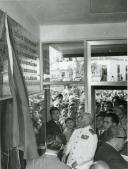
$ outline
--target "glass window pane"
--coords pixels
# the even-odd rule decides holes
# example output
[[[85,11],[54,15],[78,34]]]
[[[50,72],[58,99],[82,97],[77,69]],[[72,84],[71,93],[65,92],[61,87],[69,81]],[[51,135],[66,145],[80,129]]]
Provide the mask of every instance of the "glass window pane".
[[[109,81],[127,81],[128,72],[127,59],[127,55],[126,57],[127,52],[127,48],[126,44],[114,44],[110,45],[93,45],[91,49],[91,74],[92,82]]]
[[[46,114],[45,116],[46,111],[44,97],[44,93],[40,93],[33,95],[29,96],[29,102],[30,114],[32,119],[34,132],[35,133],[38,149],[39,155],[43,154],[45,150],[45,141],[46,137],[45,139],[46,131],[45,132],[46,128]]]
[[[53,101],[56,101],[56,96],[57,98],[58,94],[62,94],[63,96],[63,102],[72,102],[74,100],[79,100],[79,102],[84,103],[85,99],[84,90],[84,86],[79,84],[69,84],[65,85],[54,85],[50,86],[50,91],[52,99],[51,105],[54,104],[55,104],[57,103]]]
[[[84,79],[84,48],[83,43],[79,42],[67,42],[69,43],[64,43],[52,44],[44,45],[43,51],[43,55],[44,77],[44,81],[52,81],[50,82],[57,81],[83,81]]]
[[[91,66],[92,80],[93,82],[106,81],[126,81],[127,79],[128,71],[127,60],[127,56],[110,56],[106,57],[92,57],[91,60]]]
[[[60,112],[60,121],[62,117],[63,120],[64,119],[68,117],[71,117],[76,120],[76,116],[77,116],[79,112],[84,113],[85,104],[85,100],[84,85],[68,84],[66,85],[54,85],[50,86],[50,98],[51,96],[50,106],[54,106],[59,108]],[[63,97],[60,99],[58,96],[61,94]],[[65,114],[62,113],[66,112],[65,113]]]

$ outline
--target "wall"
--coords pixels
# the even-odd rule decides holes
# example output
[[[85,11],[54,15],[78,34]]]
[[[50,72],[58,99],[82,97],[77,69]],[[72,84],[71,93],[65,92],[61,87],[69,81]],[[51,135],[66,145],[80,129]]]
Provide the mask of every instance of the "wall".
[[[95,24],[89,24],[71,25],[57,25],[49,26],[51,25],[44,26],[40,26],[40,38],[41,42],[53,41],[57,41],[77,40],[90,39],[88,40],[99,39],[120,39],[125,38],[127,37],[126,32],[127,34],[127,26],[126,22],[122,22],[124,23],[113,23]]]
[[[22,6],[20,6],[18,2],[10,0],[10,1],[3,0],[5,1],[0,1],[0,9],[5,12],[12,18],[19,23],[30,32],[35,36],[35,37],[37,41],[37,37],[39,40],[39,26],[36,21],[37,20],[35,20],[24,10]]]

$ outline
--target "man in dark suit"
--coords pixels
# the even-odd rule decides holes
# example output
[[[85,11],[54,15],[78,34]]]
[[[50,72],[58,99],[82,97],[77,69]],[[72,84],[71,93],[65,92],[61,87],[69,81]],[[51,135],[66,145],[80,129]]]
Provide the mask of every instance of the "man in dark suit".
[[[31,160],[27,162],[27,166],[26,169],[70,169],[70,167],[69,167],[58,159],[57,154],[60,149],[62,145],[62,139],[60,135],[56,135],[52,134],[54,135],[47,135],[46,144],[47,142],[47,148],[45,154],[44,154],[38,158],[36,159]]]
[[[59,117],[60,113],[58,108],[56,107],[51,107],[50,111],[51,119],[48,123],[47,121],[46,127],[46,131],[47,135],[50,134],[62,134],[63,132],[62,126],[61,125],[59,121]]]
[[[103,134],[104,130],[103,123],[104,125],[104,120],[106,113],[104,112],[100,112],[96,117],[96,133],[98,137],[99,140],[99,137]]]
[[[128,169],[128,164],[122,157],[119,152],[123,147],[125,142],[126,134],[125,136],[125,132],[122,127],[113,126],[115,127],[110,127],[106,132],[106,139],[105,143],[102,144],[97,151],[95,155],[95,161],[101,160],[106,162],[109,165],[110,169]]]
[[[51,107],[50,111],[51,119],[48,123],[47,121],[46,128],[46,135],[53,134],[55,135],[56,134],[60,135],[62,138],[63,145],[67,144],[66,143],[66,138],[63,134],[63,129],[59,121],[59,117],[60,113],[58,108],[56,107]],[[63,149],[61,149],[58,154],[59,159],[61,159],[63,155]]]
[[[101,134],[100,134],[99,138],[98,136],[99,141],[98,145],[100,145],[105,142],[106,137],[106,133],[109,128],[114,126],[118,126],[119,122],[119,119],[117,115],[113,113],[109,113],[105,115],[103,125],[104,132]]]

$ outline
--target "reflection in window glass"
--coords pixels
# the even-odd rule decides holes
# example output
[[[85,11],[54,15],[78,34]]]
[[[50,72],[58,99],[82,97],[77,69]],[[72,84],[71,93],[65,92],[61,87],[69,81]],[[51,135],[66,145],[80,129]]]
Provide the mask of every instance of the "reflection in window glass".
[[[38,148],[39,154],[39,156],[41,152],[44,151],[45,147],[45,126],[46,120],[45,113],[45,109],[44,94],[42,93],[38,93],[40,94],[37,94],[29,96],[29,101],[30,115],[32,119],[34,132],[35,134]]]
[[[0,98],[8,97],[12,95],[11,94],[9,83],[8,67],[8,66],[7,51],[6,53],[0,50]]]
[[[45,68],[47,64],[48,65],[47,67],[48,71],[44,70],[44,81],[83,81],[84,79],[84,63],[83,44],[81,43],[62,43],[58,44],[55,44],[47,45],[44,50],[45,50],[43,57],[44,62],[44,66]],[[49,62],[49,64],[47,63],[46,65],[46,62]],[[47,49],[47,53],[46,51]]]
[[[93,82],[106,81],[127,81],[128,70],[127,61],[127,56],[106,56],[108,57],[104,56],[106,57],[91,57],[91,66],[92,80]]]
[[[63,101],[70,102],[73,100],[79,99],[79,102],[83,102],[83,104],[85,100],[84,91],[84,86],[79,84],[80,85],[74,84],[69,84],[65,85],[54,85],[50,86],[50,91],[53,102],[59,94],[62,94],[63,96]]]
[[[53,106],[58,107],[60,111],[60,118],[64,119],[68,117],[72,117],[75,121],[77,114],[81,111],[83,114],[84,112],[84,106],[85,100],[84,87],[83,85],[69,84],[67,85],[54,85],[50,86],[50,91],[51,101],[50,105]],[[65,112],[67,114],[62,114]],[[58,96],[62,96],[63,97],[58,97]]]
[[[1,97],[4,97],[11,96],[11,93],[9,83],[9,79],[8,72],[3,72],[3,82],[4,83],[0,84],[2,87],[1,88],[2,90]]]

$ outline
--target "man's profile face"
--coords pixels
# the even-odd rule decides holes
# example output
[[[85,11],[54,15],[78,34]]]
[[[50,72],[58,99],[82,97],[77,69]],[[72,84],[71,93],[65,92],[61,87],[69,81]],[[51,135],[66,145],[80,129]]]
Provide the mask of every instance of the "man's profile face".
[[[54,121],[58,121],[59,119],[59,111],[58,110],[54,110],[52,113],[52,118]]]
[[[89,115],[85,115],[87,114],[83,115],[82,117],[82,114],[79,118],[79,126],[82,128],[88,126],[90,123],[90,119]]]
[[[97,129],[103,129],[104,119],[102,116],[98,116],[96,120],[96,125]]]
[[[104,122],[103,126],[105,130],[108,130],[113,124],[111,117],[106,117],[104,118]]]
[[[121,109],[117,109],[116,113],[120,120],[121,119],[122,119],[124,114],[123,113]]]

